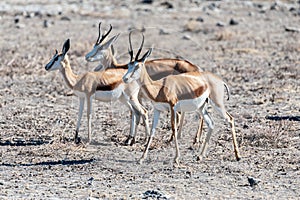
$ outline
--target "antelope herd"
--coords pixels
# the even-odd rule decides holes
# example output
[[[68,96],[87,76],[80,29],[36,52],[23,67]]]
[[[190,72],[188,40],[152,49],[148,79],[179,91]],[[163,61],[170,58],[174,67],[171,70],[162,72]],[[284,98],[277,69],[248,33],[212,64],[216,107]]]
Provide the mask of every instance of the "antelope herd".
[[[70,39],[66,40],[60,53],[56,50],[55,54],[45,67],[46,71],[59,70],[68,87],[79,97],[79,110],[75,135],[75,143],[80,143],[79,131],[85,102],[87,106],[88,144],[91,142],[92,128],[92,103],[93,99],[99,100],[105,102],[113,102],[118,100],[129,108],[131,114],[130,133],[125,143],[131,145],[135,143],[135,138],[137,129],[141,116],[144,122],[146,135],[145,140],[146,146],[142,156],[139,160],[140,164],[146,158],[151,142],[155,134],[155,130],[158,124],[160,113],[163,111],[171,111],[171,121],[172,133],[170,140],[174,139],[176,149],[176,153],[174,161],[176,165],[179,165],[179,154],[178,139],[180,138],[185,112],[199,112],[201,116],[198,129],[194,141],[198,143],[201,136],[204,121],[208,127],[208,132],[200,150],[200,158],[203,158],[212,133],[214,128],[214,123],[207,110],[207,105],[211,105],[224,119],[228,121],[231,127],[234,151],[236,159],[240,159],[234,124],[234,119],[225,109],[224,102],[225,88],[229,99],[229,89],[225,82],[218,76],[214,74],[203,70],[197,66],[185,60],[167,58],[146,61],[152,52],[152,48],[147,51],[141,58],[139,58],[143,49],[144,37],[142,33],[142,42],[135,56],[133,54],[131,39],[132,32],[129,33],[129,50],[130,59],[128,63],[122,64],[118,63],[114,54],[113,44],[121,34],[118,34],[108,39],[107,38],[112,29],[111,24],[109,29],[105,34],[101,35],[101,23],[99,23],[98,37],[93,48],[85,57],[86,61],[91,62],[99,62],[95,70],[78,75],[73,73],[67,53],[70,48]],[[151,101],[154,109],[151,131],[149,127],[148,112],[142,103],[144,98]]]

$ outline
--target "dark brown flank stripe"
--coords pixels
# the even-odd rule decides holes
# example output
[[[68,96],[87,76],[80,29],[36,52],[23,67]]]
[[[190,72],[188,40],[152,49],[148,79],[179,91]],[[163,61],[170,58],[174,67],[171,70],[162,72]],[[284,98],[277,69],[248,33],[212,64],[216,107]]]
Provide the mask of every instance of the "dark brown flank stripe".
[[[119,86],[122,82],[123,81],[118,81],[120,82],[115,82],[109,85],[99,85],[97,86],[96,91],[109,91],[113,90]]]

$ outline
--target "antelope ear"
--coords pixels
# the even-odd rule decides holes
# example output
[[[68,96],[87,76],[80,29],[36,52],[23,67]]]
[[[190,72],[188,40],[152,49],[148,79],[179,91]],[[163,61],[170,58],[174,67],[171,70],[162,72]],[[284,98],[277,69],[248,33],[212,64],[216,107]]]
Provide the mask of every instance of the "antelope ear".
[[[148,57],[149,57],[152,52],[153,48],[150,48],[143,56],[140,60],[139,58],[139,62],[145,62]]]
[[[67,39],[64,44],[62,50],[63,55],[65,55],[68,51],[70,47],[70,39]]]
[[[120,33],[116,35],[111,38],[106,42],[104,42],[106,43],[102,45],[102,49],[108,49],[113,43],[114,42],[116,41],[120,34]]]

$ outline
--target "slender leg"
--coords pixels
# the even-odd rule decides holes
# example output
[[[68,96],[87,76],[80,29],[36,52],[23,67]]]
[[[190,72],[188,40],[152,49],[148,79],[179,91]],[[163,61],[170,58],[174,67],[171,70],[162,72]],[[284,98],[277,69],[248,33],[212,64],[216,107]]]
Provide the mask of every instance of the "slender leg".
[[[131,118],[130,133],[129,137],[126,139],[125,144],[129,145],[133,145],[135,142],[135,138],[137,130],[137,127],[140,121],[140,113],[135,109],[133,108],[135,107],[130,106],[131,110]]]
[[[178,126],[179,126],[178,131],[178,139],[180,139],[182,135],[181,135],[183,123],[185,114],[185,112],[182,112],[181,115],[180,120]]]
[[[130,104],[132,105],[138,116],[137,123],[139,123],[141,115],[145,124],[145,134],[146,132],[145,140],[146,142],[146,139],[149,135],[150,137],[150,132],[148,116],[148,111],[142,106],[138,100],[139,99],[131,99]]]
[[[239,161],[241,158],[239,154],[238,144],[237,143],[236,134],[235,130],[234,119],[227,111],[226,114],[228,117],[228,122],[230,123],[232,131],[233,142],[235,155],[236,156],[236,160]]]
[[[160,112],[159,110],[154,109],[154,114],[153,121],[152,125],[151,132],[150,136],[148,137],[148,141],[146,145],[146,147],[141,158],[139,159],[139,163],[142,163],[147,156],[150,145],[155,134],[155,130],[157,126],[159,120]]]
[[[231,127],[232,135],[234,150],[236,159],[238,162],[241,158],[239,154],[239,151],[236,136],[234,121],[234,118],[225,110],[224,105],[220,104],[216,104],[213,102],[212,104],[216,110],[217,111],[221,114],[221,116],[229,122]]]
[[[176,110],[174,110],[174,107],[171,107],[171,120],[172,130],[174,138],[175,143],[176,153],[174,160],[174,161],[177,166],[179,166],[179,158],[180,156],[178,143],[177,138],[177,133],[178,135],[177,131],[176,114]]]
[[[204,141],[202,149],[200,155],[200,160],[205,156],[205,152],[206,152],[207,145],[209,142],[212,132],[214,128],[214,124],[213,121],[206,110],[207,109],[202,109],[202,113],[204,120],[206,123],[208,127],[208,133],[207,133],[205,141]]]
[[[88,96],[87,99],[87,114],[88,130],[88,141],[87,145],[88,144],[91,142],[92,126],[92,96]]]
[[[183,122],[184,112],[182,114],[178,112],[176,112],[176,119],[177,129],[181,129],[178,131],[178,138],[182,137],[181,136],[182,122]],[[174,137],[174,133],[172,131],[172,134],[169,140],[168,139],[168,143],[171,143],[172,142]],[[180,133],[180,137],[179,135]]]
[[[80,138],[78,136],[79,131],[81,123],[81,120],[83,112],[85,99],[83,98],[79,98],[79,109],[77,123],[75,134],[75,138],[74,139],[76,144],[80,143]]]
[[[203,123],[204,121],[202,115],[200,115],[200,119],[199,120],[200,122],[197,133],[194,139],[194,144],[199,144],[200,143],[200,139],[202,134],[203,128]]]

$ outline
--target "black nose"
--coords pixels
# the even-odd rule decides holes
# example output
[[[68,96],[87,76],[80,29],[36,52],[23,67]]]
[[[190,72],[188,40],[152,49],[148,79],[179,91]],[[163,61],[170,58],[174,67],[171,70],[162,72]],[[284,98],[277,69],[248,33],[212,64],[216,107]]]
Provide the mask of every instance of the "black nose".
[[[124,77],[123,78],[123,82],[125,82],[125,84],[128,80],[128,78]]]
[[[45,66],[45,70],[47,70],[47,71],[52,67],[53,63],[51,63],[53,62],[49,63]]]
[[[50,67],[49,65],[46,65],[45,68],[46,71],[48,71]]]

